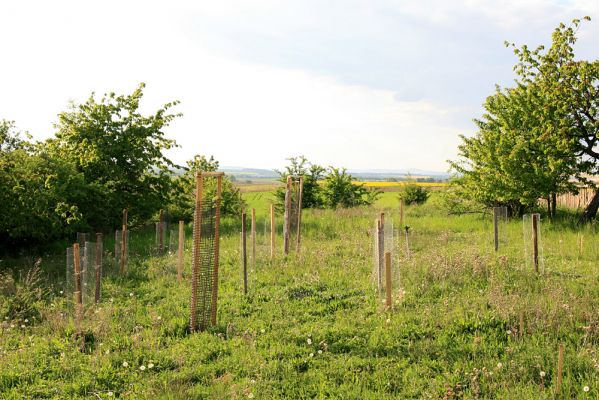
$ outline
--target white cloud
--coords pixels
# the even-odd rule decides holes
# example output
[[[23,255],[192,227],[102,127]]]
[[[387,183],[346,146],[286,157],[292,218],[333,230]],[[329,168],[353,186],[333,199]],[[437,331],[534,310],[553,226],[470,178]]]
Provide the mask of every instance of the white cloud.
[[[445,160],[455,156],[459,133],[472,132],[471,118],[477,116],[485,96],[491,93],[495,83],[510,84],[514,57],[503,46],[503,39],[533,45],[547,41],[556,23],[589,14],[599,19],[599,3],[589,0],[576,0],[572,2],[518,1],[495,2],[466,0],[458,3],[442,1],[414,2],[363,1],[340,2],[263,0],[258,2],[234,1],[116,2],[89,3],[76,1],[34,2],[7,2],[0,5],[0,40],[4,58],[0,68],[0,118],[15,119],[18,126],[41,138],[51,136],[57,113],[66,108],[68,100],[83,101],[92,92],[131,92],[140,81],[148,83],[144,108],[150,112],[170,100],[179,99],[185,116],[175,122],[169,132],[183,146],[171,154],[178,163],[198,153],[215,155],[222,164],[280,168],[286,157],[303,154],[315,162],[353,168],[416,168],[445,170]],[[578,49],[582,57],[597,57],[598,20],[582,28]]]

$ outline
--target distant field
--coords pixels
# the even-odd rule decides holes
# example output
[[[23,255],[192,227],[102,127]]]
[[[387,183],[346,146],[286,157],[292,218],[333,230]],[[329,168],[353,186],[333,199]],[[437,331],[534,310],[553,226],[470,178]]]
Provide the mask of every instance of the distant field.
[[[239,188],[243,193],[258,192],[268,192],[276,190],[282,183],[275,181],[271,181],[259,180],[261,181],[238,183],[236,181],[235,186]],[[367,187],[371,188],[375,188],[383,192],[394,192],[398,191],[409,182],[404,181],[398,182],[376,181],[354,181],[354,185],[363,184]],[[410,182],[420,186],[432,189],[442,189],[448,187],[448,182]]]

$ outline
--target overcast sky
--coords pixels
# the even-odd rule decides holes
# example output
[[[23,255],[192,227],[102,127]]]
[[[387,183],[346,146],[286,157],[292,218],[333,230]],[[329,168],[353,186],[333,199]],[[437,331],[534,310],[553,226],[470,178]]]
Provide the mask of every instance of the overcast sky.
[[[353,1],[160,1],[21,1],[0,2],[0,118],[15,120],[19,129],[28,131],[38,140],[53,135],[58,113],[66,109],[69,101],[82,102],[93,92],[131,93],[140,81],[147,84],[142,108],[149,112],[174,99],[182,101],[177,110],[185,113],[167,131],[182,146],[168,155],[179,163],[197,154],[214,155],[223,165],[265,168],[280,168],[288,157],[302,154],[317,163],[359,169],[390,169],[411,168],[447,171],[446,159],[455,158],[459,134],[473,134],[472,118],[479,117],[483,100],[494,91],[494,84],[512,85],[515,59],[511,50],[504,47],[504,40],[527,45],[549,44],[551,32],[559,23],[590,14],[594,21],[582,24],[575,52],[580,59],[596,59],[599,54],[599,0],[550,1],[381,1],[375,0]]]

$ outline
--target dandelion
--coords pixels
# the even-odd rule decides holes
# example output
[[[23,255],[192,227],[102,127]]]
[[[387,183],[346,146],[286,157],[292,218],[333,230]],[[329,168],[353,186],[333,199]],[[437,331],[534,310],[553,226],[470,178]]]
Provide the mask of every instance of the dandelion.
[[[265,333],[265,329],[263,328],[259,331],[263,334]]]
[[[502,368],[502,364],[500,361],[497,365],[497,368],[500,369]]]
[[[61,295],[65,292],[61,290],[60,293]]]
[[[512,331],[511,330],[507,330],[506,334],[507,332],[507,335],[511,335],[512,333]]]
[[[132,292],[128,295],[131,297],[135,296],[134,295],[134,293]]]
[[[107,391],[107,396],[110,397],[111,397],[115,394],[111,391],[109,391],[108,393]]]
[[[322,350],[318,350],[318,354],[322,354]]]
[[[546,372],[544,371],[540,371],[539,374],[541,378],[544,378],[546,376]]]
[[[24,322],[27,323],[30,321],[27,319],[25,319]]]
[[[157,320],[161,320],[161,316],[157,316]]]
[[[106,350],[105,353],[105,355],[108,355],[110,352],[110,350]]]
[[[122,364],[123,367],[127,368],[129,366],[128,362],[124,361]]]
[[[149,363],[148,365],[148,369],[150,369],[154,368],[154,364],[153,363]]]
[[[145,371],[146,367],[143,365],[142,365],[138,368],[142,371]]]
[[[389,319],[387,319],[386,322],[388,324],[392,321]]]
[[[307,340],[307,344],[310,345],[312,344],[312,342],[311,338],[308,338]]]
[[[310,353],[309,356],[312,357],[314,356],[314,353]]]
[[[589,386],[584,386],[583,389],[584,392],[589,392],[590,390]]]
[[[23,324],[22,323],[21,328],[25,328],[27,327]]]
[[[247,397],[251,399],[252,398],[254,398],[254,394],[251,392],[250,392]]]

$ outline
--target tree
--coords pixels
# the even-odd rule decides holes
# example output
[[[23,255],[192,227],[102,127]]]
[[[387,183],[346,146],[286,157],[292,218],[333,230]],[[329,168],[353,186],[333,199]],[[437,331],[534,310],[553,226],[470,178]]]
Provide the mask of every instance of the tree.
[[[599,143],[598,139],[599,93],[599,61],[576,60],[573,47],[577,40],[576,34],[582,20],[574,19],[571,25],[560,24],[554,31],[552,37],[552,46],[545,53],[542,45],[531,51],[527,46],[517,48],[512,44],[506,44],[512,47],[519,60],[515,68],[520,83],[533,89],[542,100],[545,113],[540,125],[545,134],[560,136],[565,140],[572,140],[576,157],[577,181],[584,184],[591,184],[582,174],[599,174]],[[595,217],[599,208],[599,188],[597,188],[594,197],[585,210],[581,221],[587,221]],[[590,16],[583,19],[590,22]]]
[[[575,182],[586,182],[585,174],[597,172],[597,158],[593,156],[596,143],[597,62],[573,61],[574,54],[571,46],[575,41],[575,31],[580,21],[575,20],[572,27],[566,28],[563,24],[554,32],[552,48],[544,54],[542,45],[532,52],[525,46],[514,50],[520,61],[515,68],[518,78],[516,87],[507,89],[497,88],[496,93],[488,98],[484,105],[486,112],[480,120],[474,120],[479,130],[473,138],[462,137],[463,141],[459,148],[461,160],[451,163],[453,169],[463,176],[458,181],[468,195],[488,206],[507,205],[513,212],[522,213],[524,209],[531,207],[541,198],[547,199],[549,215],[554,214],[556,194],[576,190]]]
[[[170,200],[167,209],[172,218],[187,220],[191,220],[193,216],[195,204],[195,195],[196,181],[195,176],[197,172],[210,172],[217,171],[220,163],[211,156],[209,159],[202,155],[196,155],[193,159],[187,162],[187,167],[183,167],[184,173],[173,178]],[[244,207],[245,203],[238,188],[235,188],[229,177],[225,176],[222,181],[221,194],[221,213],[224,215],[239,215]],[[204,189],[208,198],[215,196],[216,192],[216,185],[215,180],[211,179],[205,181],[205,185]]]
[[[131,222],[147,220],[163,206],[170,192],[171,176],[170,168],[177,167],[164,155],[162,151],[176,147],[176,141],[165,137],[164,129],[180,114],[172,114],[168,111],[179,102],[167,103],[155,112],[146,116],[139,113],[139,107],[145,86],[142,82],[131,95],[106,94],[100,101],[96,101],[94,92],[84,104],[72,104],[69,110],[59,114],[56,137],[48,141],[49,148],[61,158],[74,164],[89,186],[88,202],[81,205],[81,210],[94,228],[110,228],[119,225],[122,209],[128,208]]]
[[[374,190],[370,190],[363,184],[355,184],[353,176],[346,172],[346,168],[341,168],[329,167],[327,175],[324,182],[323,193],[326,206],[331,208],[335,208],[339,207],[348,208],[364,205],[369,205],[373,203],[380,193]]]
[[[37,146],[25,140],[21,139],[12,122],[2,121],[0,125],[0,204],[0,243],[7,247],[1,250],[13,249],[25,245],[37,245],[61,238],[85,226],[78,204],[84,192],[84,182],[82,174],[77,172],[74,165],[54,156],[46,151],[43,146]]]
[[[276,171],[279,175],[279,181],[286,184],[288,176],[303,177],[302,202],[302,208],[320,208],[324,207],[324,200],[322,196],[322,189],[318,183],[324,178],[326,170],[321,166],[311,163],[303,156],[293,157],[288,159],[290,164],[286,166],[284,171]],[[275,191],[275,196],[277,200],[278,208],[282,209],[285,197],[285,187],[280,187]]]

